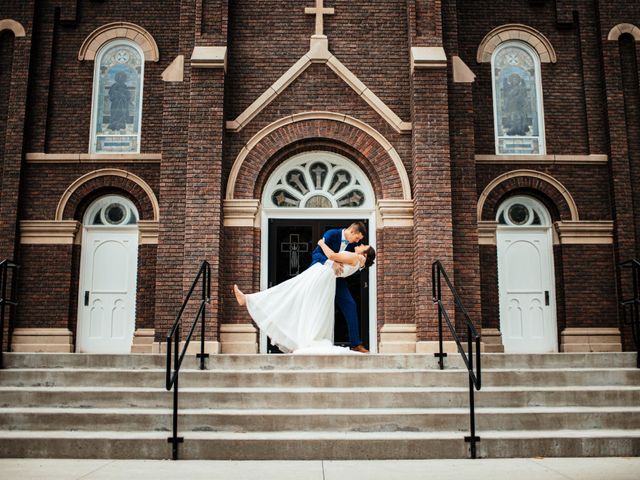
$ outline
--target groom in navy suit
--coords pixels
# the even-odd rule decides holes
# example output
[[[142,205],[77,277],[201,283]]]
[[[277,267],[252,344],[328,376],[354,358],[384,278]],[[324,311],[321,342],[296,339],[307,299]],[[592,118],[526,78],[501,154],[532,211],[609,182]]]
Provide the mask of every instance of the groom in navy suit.
[[[368,353],[362,342],[359,333],[359,323],[356,304],[348,288],[347,281],[343,278],[337,278],[336,282],[336,303],[346,319],[351,347],[351,349],[362,353]],[[360,245],[366,233],[366,226],[361,222],[355,222],[345,229],[334,229],[326,231],[323,237],[326,244],[335,252],[345,251],[354,252],[355,246]],[[313,250],[311,265],[318,263],[323,264],[328,260],[319,246]],[[340,269],[337,274],[341,273],[341,266],[338,264],[334,264],[335,269]]]

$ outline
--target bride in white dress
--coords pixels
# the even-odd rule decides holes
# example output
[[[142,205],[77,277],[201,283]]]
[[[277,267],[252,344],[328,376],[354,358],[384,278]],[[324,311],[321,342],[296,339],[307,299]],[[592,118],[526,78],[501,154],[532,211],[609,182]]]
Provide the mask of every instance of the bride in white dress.
[[[266,290],[251,294],[245,294],[234,284],[234,293],[239,304],[245,306],[258,327],[270,337],[272,342],[284,353],[323,354],[331,354],[354,353],[350,349],[333,345],[333,337],[335,308],[336,274],[333,268],[333,262],[342,264],[343,270],[339,277],[346,277],[372,265],[375,258],[375,249],[366,245],[355,246],[355,252],[333,252],[322,239],[318,242],[328,259],[324,264],[316,263],[302,273],[286,281]]]

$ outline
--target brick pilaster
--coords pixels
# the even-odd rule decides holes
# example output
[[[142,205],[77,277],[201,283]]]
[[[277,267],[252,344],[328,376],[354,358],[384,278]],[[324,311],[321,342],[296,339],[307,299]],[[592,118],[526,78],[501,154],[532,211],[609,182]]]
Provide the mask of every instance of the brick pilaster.
[[[436,260],[441,260],[454,281],[451,187],[451,164],[449,144],[449,121],[447,75],[446,69],[437,69],[415,70],[412,77],[412,119],[413,127],[412,150],[412,191],[414,199],[414,244],[413,248],[414,270],[414,293],[418,340],[435,340],[437,336],[437,313],[432,303],[431,292],[431,263]]]
[[[22,162],[24,154],[23,147],[27,90],[29,79],[29,64],[31,48],[31,39],[33,2],[24,2],[21,6],[23,15],[13,20],[21,22],[27,34],[23,37],[13,38],[13,47],[9,89],[7,93],[7,115],[5,119],[0,119],[6,125],[4,139],[2,174],[0,192],[0,254],[0,259],[16,257],[16,242],[18,207],[22,166]]]

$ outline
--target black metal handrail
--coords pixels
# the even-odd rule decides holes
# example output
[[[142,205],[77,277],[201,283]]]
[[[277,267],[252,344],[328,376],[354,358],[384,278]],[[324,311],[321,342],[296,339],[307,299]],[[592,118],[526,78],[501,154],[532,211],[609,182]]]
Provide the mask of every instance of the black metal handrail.
[[[623,324],[631,326],[632,335],[637,351],[637,367],[640,368],[640,262],[636,258],[620,263],[621,268],[630,268],[632,279],[632,297],[630,298],[621,300],[623,317]]]
[[[438,305],[438,318],[439,352],[434,354],[438,359],[440,371],[444,369],[444,359],[447,355],[443,350],[443,316],[446,321],[448,327],[466,366],[469,380],[470,436],[464,436],[465,442],[470,443],[471,458],[476,458],[476,443],[480,441],[480,437],[475,435],[475,419],[474,388],[479,391],[481,387],[481,358],[480,349],[481,337],[474,326],[466,309],[463,304],[459,295],[449,278],[445,269],[441,262],[437,260],[432,265],[432,291],[433,303]],[[466,324],[467,338],[467,352],[465,352],[456,329],[442,300],[442,278],[449,289],[458,312],[462,313]],[[474,354],[476,358],[474,365]]]
[[[209,358],[205,351],[205,334],[206,304],[210,302],[211,280],[211,267],[207,261],[203,261],[187,295],[177,315],[173,326],[166,338],[167,361],[166,376],[166,388],[169,392],[173,387],[173,435],[167,439],[172,445],[172,460],[178,460],[178,444],[184,441],[184,437],[178,437],[178,420],[179,374],[182,363],[196,326],[201,318],[201,351],[197,356],[200,360],[200,370],[205,370],[205,358]],[[194,321],[185,340],[182,350],[179,353],[180,334],[182,323],[182,316],[200,280],[202,284],[200,304]],[[172,351],[173,351],[173,369],[171,363]],[[172,350],[172,340],[174,345]]]
[[[17,297],[17,281],[19,265],[9,260],[5,259],[0,262],[0,368],[4,368],[3,359],[4,332],[5,328],[5,311],[6,305],[14,307],[18,306]],[[9,273],[12,269],[11,282],[11,287],[9,295],[7,297],[7,290]],[[10,320],[8,332],[8,346],[11,342],[12,325]]]

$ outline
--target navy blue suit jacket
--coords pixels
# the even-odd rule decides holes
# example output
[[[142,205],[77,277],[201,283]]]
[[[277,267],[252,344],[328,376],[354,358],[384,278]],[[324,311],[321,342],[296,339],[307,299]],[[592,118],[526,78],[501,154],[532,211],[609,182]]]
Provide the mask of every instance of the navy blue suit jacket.
[[[326,232],[323,237],[327,245],[335,252],[339,252],[342,238],[342,229],[333,229]],[[318,263],[324,264],[328,259],[319,245],[312,251],[312,260],[311,265]],[[356,243],[351,243],[346,246],[346,251],[354,252]]]

